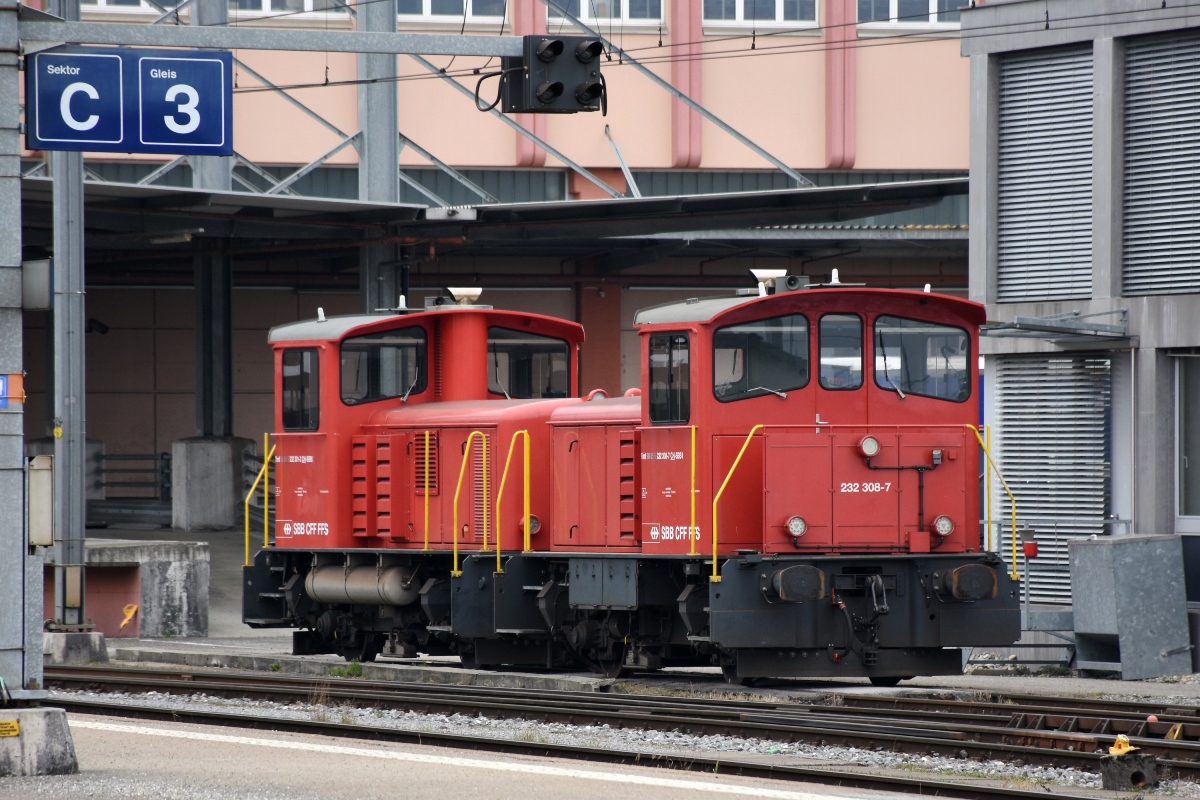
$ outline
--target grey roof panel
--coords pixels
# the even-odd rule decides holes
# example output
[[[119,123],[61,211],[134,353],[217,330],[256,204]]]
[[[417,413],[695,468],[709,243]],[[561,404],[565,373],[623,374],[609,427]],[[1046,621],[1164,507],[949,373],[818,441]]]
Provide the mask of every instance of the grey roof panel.
[[[379,321],[399,315],[382,314],[365,314],[332,316],[323,321],[311,319],[275,326],[269,331],[268,342],[297,341],[304,341],[322,339],[336,339],[356,327]]]
[[[686,323],[706,321],[723,312],[738,305],[759,299],[757,295],[751,296],[717,297],[709,298],[694,298],[681,302],[674,302],[641,309],[635,313],[634,325],[648,324]]]

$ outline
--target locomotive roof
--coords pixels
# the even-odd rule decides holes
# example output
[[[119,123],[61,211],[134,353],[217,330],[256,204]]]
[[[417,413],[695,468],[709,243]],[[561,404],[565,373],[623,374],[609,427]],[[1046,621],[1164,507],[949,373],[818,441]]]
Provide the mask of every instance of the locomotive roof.
[[[312,319],[289,323],[273,327],[268,336],[268,342],[321,340],[338,338],[354,328],[363,325],[380,321],[397,315],[384,313],[331,316],[324,320]]]
[[[927,298],[934,298],[948,305],[961,304],[967,306],[977,305],[953,296],[921,293],[913,290],[900,290],[856,287],[850,288],[818,287],[760,297],[756,296],[745,296],[694,298],[679,302],[673,302],[638,310],[635,314],[634,325],[697,323],[707,322],[736,307],[753,303],[773,304],[783,298],[806,297],[818,302],[817,298],[835,293],[839,295],[855,294],[876,296],[890,294],[918,295]]]

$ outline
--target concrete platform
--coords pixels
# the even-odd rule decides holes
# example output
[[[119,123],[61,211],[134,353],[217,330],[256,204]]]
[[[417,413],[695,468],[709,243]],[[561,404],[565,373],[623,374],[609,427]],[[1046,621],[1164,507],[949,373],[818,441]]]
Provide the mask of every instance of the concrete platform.
[[[82,632],[43,632],[43,659],[45,664],[73,664],[104,663],[109,661],[109,657],[104,634],[97,632],[88,633]]]
[[[90,530],[85,544],[86,564],[85,615],[109,639],[126,637],[203,636],[208,635],[210,570],[208,544],[196,541],[162,540],[164,531],[154,531],[154,540],[102,538]],[[43,604],[46,618],[53,618],[54,600],[53,565],[48,565],[45,571]],[[128,619],[124,610],[130,606],[135,607]]]
[[[24,709],[0,710],[0,777],[60,775],[75,774],[78,770],[77,758],[65,711],[51,708],[28,708]]]

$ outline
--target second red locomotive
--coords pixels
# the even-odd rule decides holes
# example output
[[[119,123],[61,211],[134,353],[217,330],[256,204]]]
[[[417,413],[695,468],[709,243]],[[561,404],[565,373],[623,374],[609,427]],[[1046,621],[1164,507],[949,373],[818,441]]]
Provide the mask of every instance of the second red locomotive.
[[[635,319],[641,342],[641,386],[619,398],[577,392],[582,328],[565,320],[449,302],[415,312],[320,319],[275,328],[277,480],[275,539],[246,569],[244,618],[251,626],[294,627],[296,652],[337,652],[348,658],[455,653],[468,665],[584,666],[607,674],[672,665],[719,665],[731,681],[764,676],[853,676],[888,685],[909,676],[960,672],[960,647],[1009,645],[1020,636],[1016,589],[996,554],[980,551],[976,397],[980,305],[944,295],[832,285],[766,294],[693,300],[642,310]]]

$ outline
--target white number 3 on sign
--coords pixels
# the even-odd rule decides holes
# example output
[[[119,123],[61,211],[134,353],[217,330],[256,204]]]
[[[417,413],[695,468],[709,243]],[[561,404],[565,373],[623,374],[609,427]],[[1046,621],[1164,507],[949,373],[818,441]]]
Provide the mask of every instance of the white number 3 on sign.
[[[200,115],[197,109],[199,101],[198,93],[193,87],[185,84],[176,84],[167,90],[165,98],[168,102],[173,101],[181,94],[186,98],[186,102],[180,103],[176,113],[186,114],[189,118],[186,123],[181,124],[176,121],[173,115],[164,116],[164,121],[167,127],[174,133],[182,135],[194,132],[200,126]]]

